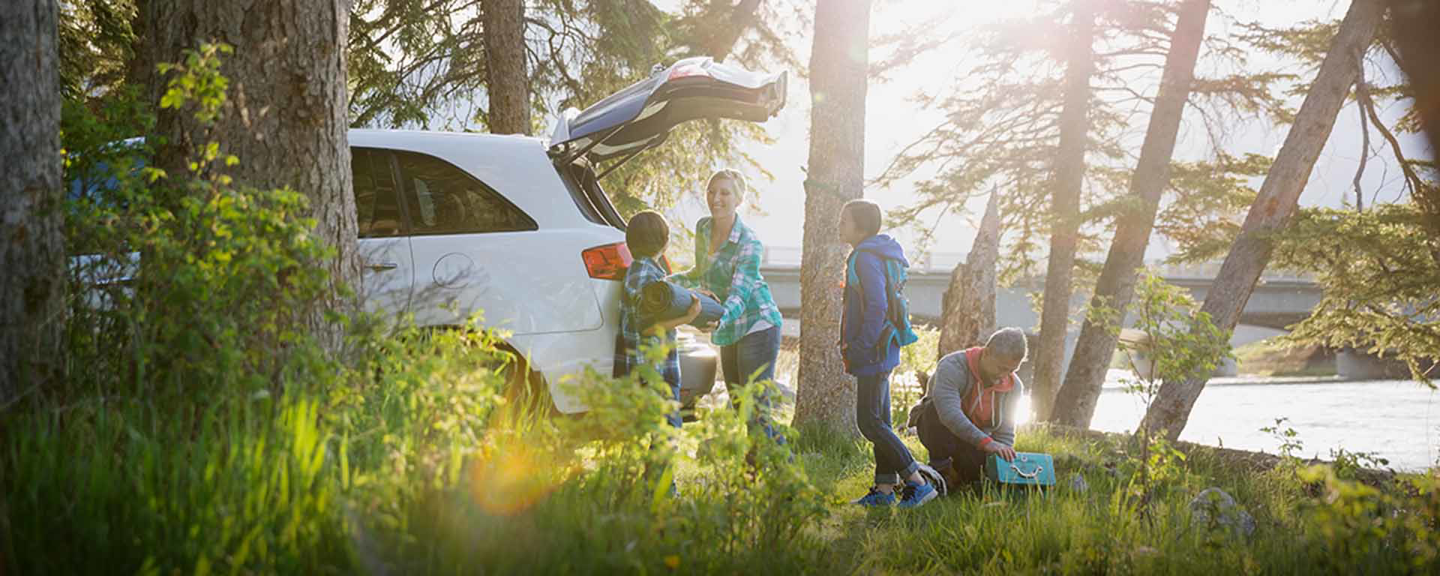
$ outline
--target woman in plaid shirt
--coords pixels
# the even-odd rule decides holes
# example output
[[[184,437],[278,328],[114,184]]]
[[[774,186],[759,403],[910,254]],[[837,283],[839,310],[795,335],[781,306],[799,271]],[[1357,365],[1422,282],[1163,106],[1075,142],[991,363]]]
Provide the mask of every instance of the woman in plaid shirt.
[[[722,373],[732,399],[754,374],[754,383],[772,381],[781,339],[782,316],[759,269],[765,248],[754,232],[741,221],[737,213],[746,191],[746,181],[738,171],[726,169],[713,174],[707,186],[707,201],[712,216],[701,219],[696,226],[695,267],[671,278],[675,283],[713,295],[725,307],[722,317],[710,326],[712,342],[720,347]],[[770,424],[768,396],[761,394],[755,424],[761,426],[768,437],[783,443],[784,439]]]

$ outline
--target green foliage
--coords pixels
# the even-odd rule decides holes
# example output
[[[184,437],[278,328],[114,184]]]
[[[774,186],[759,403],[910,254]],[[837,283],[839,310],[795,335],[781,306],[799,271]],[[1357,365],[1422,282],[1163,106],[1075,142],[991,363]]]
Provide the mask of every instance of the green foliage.
[[[1139,377],[1128,381],[1127,385],[1132,392],[1145,397],[1147,406],[1157,392],[1161,381],[1187,378],[1191,374],[1212,372],[1221,361],[1230,356],[1227,333],[1213,324],[1207,313],[1201,311],[1185,289],[1170,284],[1158,275],[1146,272],[1136,287],[1136,295],[1128,311],[1134,321],[1134,326],[1144,337],[1131,341],[1121,341],[1120,349],[1131,355],[1131,363]]]
[[[1299,439],[1297,431],[1292,427],[1286,426],[1289,417],[1275,418],[1275,425],[1263,427],[1259,431],[1271,436],[1278,444],[1278,452],[1282,459],[1293,467],[1298,464],[1299,459],[1297,455],[1299,451],[1303,449],[1303,441]]]
[[[1306,481],[1323,485],[1323,497],[1306,503],[1307,535],[1319,550],[1317,566],[1323,573],[1344,574],[1363,566],[1362,571],[1372,573],[1433,573],[1440,569],[1440,501],[1440,481],[1433,476],[1414,479],[1398,494],[1342,478],[1339,469],[1317,466],[1305,470],[1301,476]]]
[[[1426,233],[1423,215],[1414,203],[1380,204],[1365,212],[1324,209],[1303,209],[1289,229],[1276,237],[1275,261],[1280,266],[1312,273],[1325,292],[1309,318],[1294,327],[1287,340],[1294,343],[1319,345],[1335,348],[1350,347],[1406,361],[1414,378],[1428,383],[1440,345],[1440,302],[1434,286],[1440,285],[1440,264],[1433,255],[1440,252],[1440,240]]]
[[[1196,304],[1184,289],[1170,284],[1158,275],[1146,272],[1141,278],[1127,314],[1133,318],[1138,338],[1120,339],[1119,348],[1128,358],[1134,377],[1123,379],[1127,392],[1140,396],[1147,411],[1164,381],[1182,379],[1197,373],[1210,373],[1225,358],[1230,357],[1227,333],[1215,326],[1206,313],[1198,311]],[[1133,473],[1129,491],[1142,502],[1148,502],[1157,486],[1163,486],[1166,480],[1178,474],[1185,457],[1164,436],[1163,431],[1142,429],[1138,433],[1139,457],[1129,459]],[[1118,319],[1126,315],[1105,307],[1092,305],[1089,311],[1093,318],[1109,319],[1102,324],[1118,331]]]
[[[143,80],[132,76],[142,72],[136,62],[140,31],[134,30],[134,25],[141,22],[138,18],[139,6],[134,0],[77,0],[59,3],[58,34],[59,71],[62,96],[68,101],[87,103],[108,99],[113,91],[120,89],[136,89]]]
[[[891,395],[892,421],[897,428],[903,428],[909,417],[909,410],[918,403],[923,395],[920,379],[922,374],[928,377],[933,375],[938,361],[935,355],[939,343],[940,329],[922,325],[914,325],[914,331],[918,337],[917,341],[900,349],[900,364],[892,371],[891,382]]]
[[[929,226],[963,210],[967,200],[997,190],[1001,195],[1002,224],[1009,244],[1001,275],[1005,282],[1036,272],[1050,228],[1050,176],[1058,144],[1067,40],[1073,2],[1045,2],[1034,17],[1001,23],[964,38],[971,52],[955,61],[977,63],[955,72],[956,83],[939,94],[917,96],[920,106],[945,112],[941,122],[903,150],[877,179],[884,186],[914,175],[926,177],[915,186],[919,201],[890,215],[894,221]],[[1080,257],[1101,252],[1115,214],[1138,207],[1128,193],[1138,137],[1133,130],[1135,111],[1149,107],[1151,98],[1136,86],[1156,86],[1176,16],[1176,2],[1127,1],[1100,3],[1092,45],[1096,54],[1095,71],[1089,82],[1093,95],[1088,119],[1085,185],[1081,197]],[[1213,147],[1219,149],[1230,119],[1284,106],[1269,88],[1279,77],[1251,70],[1245,63],[1245,47],[1217,35],[1206,38],[1191,108],[1202,116]],[[1247,175],[1248,162],[1232,162],[1221,154],[1217,161],[1180,166],[1180,176],[1189,171],[1209,177],[1172,179],[1171,202],[1176,217],[1201,212],[1209,219],[1229,218],[1233,194],[1244,191],[1237,178]],[[1194,234],[1208,222],[1187,222],[1179,217],[1170,219],[1166,233]],[[1205,70],[1240,70],[1220,77],[1204,77]]]
[[[328,279],[317,263],[331,257],[334,252],[310,234],[314,222],[303,218],[307,198],[289,189],[266,191],[235,188],[223,169],[238,160],[220,154],[214,142],[195,149],[186,179],[174,180],[157,169],[144,167],[146,147],[97,142],[117,130],[96,127],[101,121],[81,115],[67,132],[67,176],[100,187],[67,203],[67,244],[79,252],[71,267],[69,347],[75,364],[68,388],[51,391],[61,395],[73,392],[134,393],[160,400],[192,398],[197,394],[233,395],[262,392],[279,395],[286,381],[304,374],[325,375],[328,361],[311,346],[310,321],[321,313],[316,304],[329,292]],[[190,107],[201,122],[212,122],[224,102],[225,80],[218,74],[218,56],[228,48],[209,45],[187,55],[185,64],[164,67],[173,73],[165,98],[166,107]]]
[[[1243,216],[1258,194],[1248,183],[1254,178],[1262,177],[1268,172],[1271,162],[1270,158],[1252,154],[1237,158],[1222,154],[1212,162],[1172,162],[1169,192],[1174,195],[1175,201],[1164,207],[1157,216],[1155,231],[1177,243],[1179,250],[1170,260],[1181,262],[1203,262],[1221,258],[1226,254],[1239,231]]]

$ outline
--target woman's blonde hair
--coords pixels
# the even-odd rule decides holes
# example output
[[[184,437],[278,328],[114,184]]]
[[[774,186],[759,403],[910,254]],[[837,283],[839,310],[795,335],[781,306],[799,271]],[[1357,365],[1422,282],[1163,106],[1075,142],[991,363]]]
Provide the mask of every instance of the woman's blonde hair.
[[[726,168],[715,171],[707,183],[706,192],[714,184],[716,180],[723,179],[731,181],[736,187],[741,199],[744,199],[748,191],[748,184],[744,175],[735,169]]]

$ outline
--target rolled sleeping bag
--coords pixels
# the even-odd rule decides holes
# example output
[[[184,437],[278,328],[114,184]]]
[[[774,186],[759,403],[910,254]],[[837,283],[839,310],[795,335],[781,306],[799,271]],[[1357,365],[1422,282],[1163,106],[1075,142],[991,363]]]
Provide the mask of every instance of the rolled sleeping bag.
[[[680,286],[668,281],[654,281],[641,288],[640,312],[658,321],[664,321],[684,316],[692,302],[692,296],[699,299],[701,308],[698,316],[689,323],[693,326],[700,327],[717,320],[724,314],[724,309],[718,301],[705,295]]]

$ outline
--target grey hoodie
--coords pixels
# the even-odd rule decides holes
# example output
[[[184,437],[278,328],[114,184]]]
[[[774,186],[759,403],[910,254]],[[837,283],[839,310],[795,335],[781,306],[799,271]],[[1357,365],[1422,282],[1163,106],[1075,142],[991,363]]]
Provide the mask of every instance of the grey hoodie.
[[[1014,386],[1008,391],[995,392],[994,400],[997,411],[994,426],[984,429],[980,428],[967,417],[963,409],[963,400],[976,383],[977,378],[972,376],[964,350],[948,354],[939,361],[935,374],[930,381],[929,397],[943,425],[959,438],[979,448],[987,437],[1013,447],[1015,438],[1015,420],[1018,402],[1023,394],[1023,386],[1018,376],[1012,375]]]

